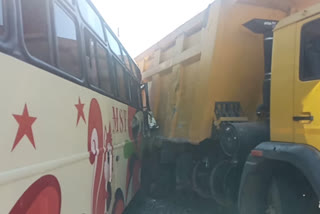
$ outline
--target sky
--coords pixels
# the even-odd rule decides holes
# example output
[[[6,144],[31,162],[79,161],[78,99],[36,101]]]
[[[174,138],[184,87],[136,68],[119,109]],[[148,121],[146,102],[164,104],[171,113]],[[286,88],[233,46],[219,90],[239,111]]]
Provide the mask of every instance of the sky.
[[[119,38],[121,42],[133,58],[135,57],[154,44],[194,16],[208,7],[208,5],[214,0],[92,0],[92,1],[108,24],[117,35],[117,33],[119,28]]]

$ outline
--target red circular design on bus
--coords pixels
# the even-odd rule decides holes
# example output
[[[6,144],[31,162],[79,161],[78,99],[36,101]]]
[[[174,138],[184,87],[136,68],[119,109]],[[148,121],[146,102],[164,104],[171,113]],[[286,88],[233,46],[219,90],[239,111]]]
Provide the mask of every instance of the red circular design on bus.
[[[118,188],[115,194],[115,201],[113,207],[112,214],[122,214],[125,208],[123,193],[120,188]]]
[[[61,206],[61,191],[59,183],[57,179],[52,175],[47,175],[42,177],[32,184],[23,194],[12,209],[9,214],[60,214]]]
[[[114,214],[122,214],[124,210],[125,205],[124,207],[124,201],[122,200],[118,200],[116,204]]]

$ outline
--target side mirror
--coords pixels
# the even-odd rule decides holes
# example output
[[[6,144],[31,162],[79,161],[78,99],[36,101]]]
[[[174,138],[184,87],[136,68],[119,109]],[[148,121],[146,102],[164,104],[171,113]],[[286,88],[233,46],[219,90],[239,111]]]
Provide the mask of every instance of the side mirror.
[[[141,90],[142,104],[143,110],[145,117],[145,124],[148,124],[147,127],[148,130],[154,130],[159,128],[159,126],[156,121],[151,110],[149,102],[149,96],[148,87],[148,83],[143,83],[141,86]]]
[[[150,130],[154,130],[159,128],[159,126],[156,121],[154,117],[152,112],[150,111],[148,111],[148,125]]]
[[[142,84],[141,85],[141,92],[142,102],[142,106],[144,111],[151,111],[149,101],[148,83],[144,83]]]

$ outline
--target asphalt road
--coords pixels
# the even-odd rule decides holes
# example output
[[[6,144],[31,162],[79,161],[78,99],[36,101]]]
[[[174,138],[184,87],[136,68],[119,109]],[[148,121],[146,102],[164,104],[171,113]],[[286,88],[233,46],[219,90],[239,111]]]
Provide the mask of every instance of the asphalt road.
[[[203,199],[197,196],[195,193],[186,191],[177,191],[165,198],[155,199],[151,198],[140,192],[136,196],[126,209],[124,214],[236,214],[236,212],[223,208],[219,206],[212,200]]]

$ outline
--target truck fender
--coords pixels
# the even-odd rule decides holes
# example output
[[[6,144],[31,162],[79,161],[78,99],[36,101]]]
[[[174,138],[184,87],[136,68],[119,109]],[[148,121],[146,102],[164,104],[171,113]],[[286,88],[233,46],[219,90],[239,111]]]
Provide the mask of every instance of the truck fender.
[[[313,188],[314,191],[318,198],[320,198],[320,152],[313,147],[303,144],[278,142],[265,142],[260,144],[253,150],[251,152],[247,160],[243,169],[239,192],[238,205],[240,210],[244,207],[249,207],[245,204],[250,196],[251,199],[258,198],[260,194],[265,190],[267,181],[272,175],[272,169],[278,161],[289,163],[302,172]],[[249,208],[257,211],[261,209],[258,202],[254,207]]]

